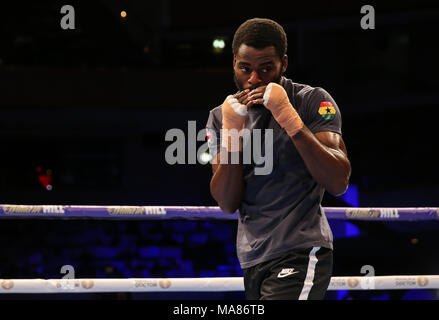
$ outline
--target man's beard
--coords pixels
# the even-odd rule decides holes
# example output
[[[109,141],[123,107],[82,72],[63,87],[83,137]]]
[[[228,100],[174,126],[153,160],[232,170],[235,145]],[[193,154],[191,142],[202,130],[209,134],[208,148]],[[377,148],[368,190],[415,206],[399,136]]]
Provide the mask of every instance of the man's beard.
[[[240,83],[236,76],[235,71],[234,73],[234,80],[235,84],[239,91],[245,90],[242,84],[243,83]],[[280,84],[282,76],[282,67],[281,65],[281,69],[277,77],[272,81],[270,82],[276,82],[274,83]],[[255,86],[251,86],[250,89],[252,89],[256,88]]]

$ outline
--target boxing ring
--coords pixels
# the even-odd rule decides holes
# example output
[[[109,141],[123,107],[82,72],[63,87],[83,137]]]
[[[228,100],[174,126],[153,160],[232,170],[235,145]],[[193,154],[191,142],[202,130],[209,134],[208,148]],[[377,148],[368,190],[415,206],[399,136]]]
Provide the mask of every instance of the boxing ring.
[[[80,279],[0,279],[0,294],[17,293],[30,293],[34,294],[55,293],[86,293],[127,292],[193,292],[244,291],[243,277],[211,277],[209,278],[130,278],[122,279],[118,278]],[[238,214],[228,214],[221,211],[218,207],[172,206],[65,206],[43,205],[20,205],[6,204],[0,206],[0,219],[103,219],[174,220],[234,220],[238,219]],[[354,276],[332,277],[328,290],[396,290],[419,289],[439,289],[439,275],[405,275],[371,276]],[[328,220],[399,221],[418,221],[439,220],[439,208],[363,208],[325,207],[324,210]]]

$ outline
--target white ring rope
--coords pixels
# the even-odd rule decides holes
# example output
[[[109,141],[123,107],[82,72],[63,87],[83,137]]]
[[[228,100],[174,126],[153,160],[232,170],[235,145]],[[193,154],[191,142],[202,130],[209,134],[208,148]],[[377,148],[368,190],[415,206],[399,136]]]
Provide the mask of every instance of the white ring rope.
[[[88,293],[121,292],[210,292],[233,291],[244,291],[243,277],[213,277],[211,278],[140,278],[114,279],[0,279],[0,293]],[[332,277],[328,290],[396,290],[419,289],[439,289],[439,275],[399,275],[397,276],[379,276],[371,277],[365,276],[355,277]]]

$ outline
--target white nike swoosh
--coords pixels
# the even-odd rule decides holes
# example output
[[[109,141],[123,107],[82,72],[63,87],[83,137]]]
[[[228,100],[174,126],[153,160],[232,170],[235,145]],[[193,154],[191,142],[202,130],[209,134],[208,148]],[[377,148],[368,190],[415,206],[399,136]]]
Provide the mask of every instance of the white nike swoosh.
[[[278,274],[278,278],[282,278],[290,275],[298,273],[300,271],[296,271],[294,272],[284,273],[280,273]]]

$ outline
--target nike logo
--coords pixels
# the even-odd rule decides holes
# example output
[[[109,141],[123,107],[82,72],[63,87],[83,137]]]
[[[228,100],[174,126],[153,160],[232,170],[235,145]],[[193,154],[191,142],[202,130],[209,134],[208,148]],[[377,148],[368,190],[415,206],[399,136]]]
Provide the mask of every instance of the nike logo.
[[[277,277],[280,278],[286,277],[290,275],[298,273],[300,271],[294,271],[294,268],[285,268],[283,269],[279,272],[279,273]]]

